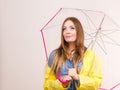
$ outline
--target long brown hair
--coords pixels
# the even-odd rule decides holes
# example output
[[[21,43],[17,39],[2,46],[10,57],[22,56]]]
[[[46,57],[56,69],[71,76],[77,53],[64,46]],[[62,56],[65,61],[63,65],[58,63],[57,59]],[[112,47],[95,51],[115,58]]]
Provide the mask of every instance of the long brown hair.
[[[74,60],[74,67],[76,68],[77,74],[78,72],[79,74],[78,69],[77,65],[78,67],[78,62],[81,60],[83,60],[84,48],[84,34],[82,26],[80,22],[77,18],[73,17],[69,17],[65,19],[62,25],[61,34],[61,43],[59,47],[56,51],[56,53],[52,64],[51,69],[53,71],[57,74],[58,73],[61,66],[67,59],[68,54],[67,49],[68,51],[68,44],[65,40],[63,36],[63,27],[66,21],[70,20],[71,21],[74,23],[77,33],[77,37],[75,43],[75,50],[76,54],[75,54],[74,58],[73,62]]]

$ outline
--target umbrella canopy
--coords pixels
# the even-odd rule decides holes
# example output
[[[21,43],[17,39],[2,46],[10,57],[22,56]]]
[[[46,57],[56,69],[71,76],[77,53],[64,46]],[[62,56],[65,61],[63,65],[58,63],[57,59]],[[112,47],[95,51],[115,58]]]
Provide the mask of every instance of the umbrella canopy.
[[[120,74],[117,70],[120,66],[119,67],[120,62],[118,58],[118,54],[120,50],[120,27],[109,17],[103,12],[99,11],[88,10],[78,9],[64,8],[60,8],[56,14],[52,17],[40,31],[42,36],[45,50],[46,58],[47,59],[52,50],[57,49],[61,42],[61,27],[64,20],[68,17],[75,17],[79,19],[83,27],[85,36],[85,46],[90,49],[93,49],[99,57],[100,57],[103,64],[103,84],[101,89],[107,88],[108,89],[109,89],[113,86],[119,86],[120,78]]]

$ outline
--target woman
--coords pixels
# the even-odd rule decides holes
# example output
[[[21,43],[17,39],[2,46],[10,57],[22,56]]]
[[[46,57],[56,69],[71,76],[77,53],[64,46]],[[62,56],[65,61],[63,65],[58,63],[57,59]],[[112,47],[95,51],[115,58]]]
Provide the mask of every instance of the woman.
[[[102,80],[102,67],[101,63],[99,59],[92,50],[87,49],[84,45],[84,34],[82,26],[80,22],[77,18],[73,17],[67,17],[63,23],[62,28],[61,38],[61,42],[60,46],[56,50],[52,51],[49,57],[48,63],[46,69],[44,84],[44,90],[99,90],[97,89],[101,86]]]

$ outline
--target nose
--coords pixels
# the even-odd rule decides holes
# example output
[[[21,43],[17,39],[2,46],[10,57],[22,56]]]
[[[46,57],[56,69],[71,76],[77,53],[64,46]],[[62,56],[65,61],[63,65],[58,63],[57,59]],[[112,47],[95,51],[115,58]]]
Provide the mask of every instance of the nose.
[[[68,34],[70,33],[70,29],[68,28],[66,28],[65,33]]]

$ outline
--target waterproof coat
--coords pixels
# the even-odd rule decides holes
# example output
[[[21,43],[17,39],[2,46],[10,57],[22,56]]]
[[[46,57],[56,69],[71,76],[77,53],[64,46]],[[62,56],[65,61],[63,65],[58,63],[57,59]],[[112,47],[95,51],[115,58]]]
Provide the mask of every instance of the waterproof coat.
[[[99,90],[97,89],[101,86],[102,82],[102,65],[100,60],[94,52],[94,51],[87,49],[85,53],[84,54],[83,64],[79,74],[80,84],[80,86],[74,85],[76,86],[76,90]],[[48,64],[46,67],[44,82],[44,90],[67,90],[67,88],[64,88],[62,85],[62,84],[57,78],[56,74],[53,72],[50,73],[51,69]]]

